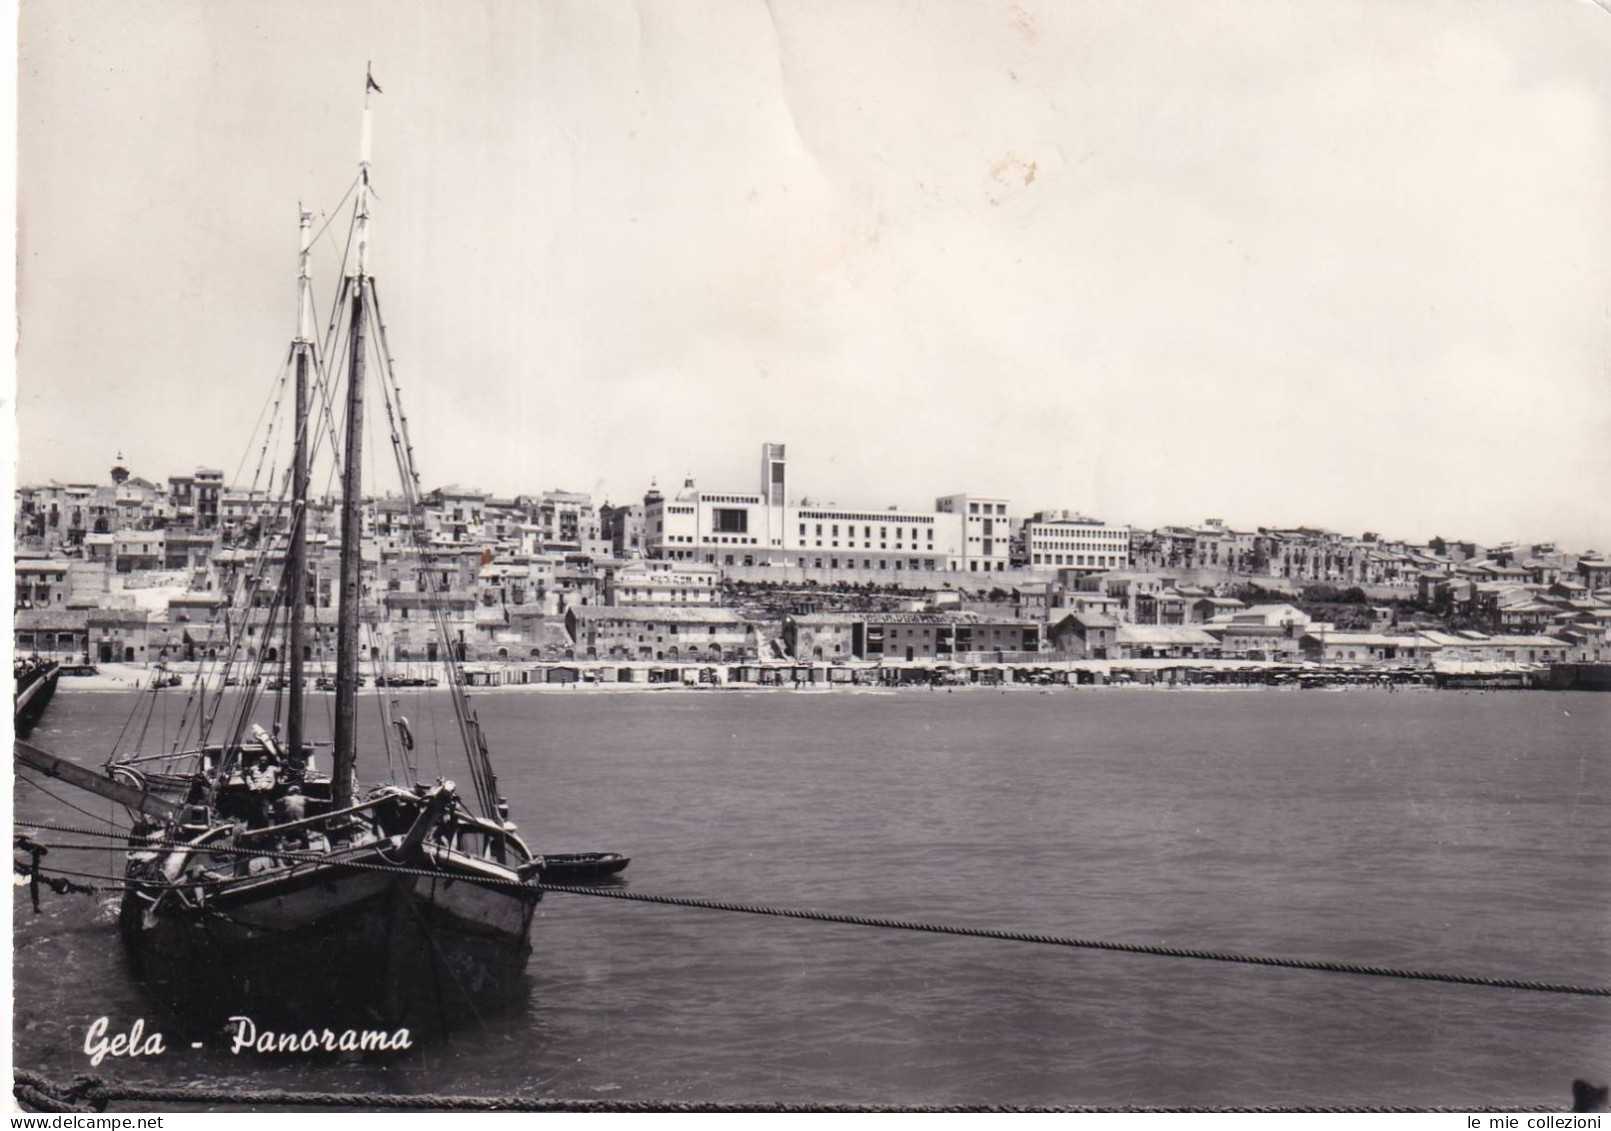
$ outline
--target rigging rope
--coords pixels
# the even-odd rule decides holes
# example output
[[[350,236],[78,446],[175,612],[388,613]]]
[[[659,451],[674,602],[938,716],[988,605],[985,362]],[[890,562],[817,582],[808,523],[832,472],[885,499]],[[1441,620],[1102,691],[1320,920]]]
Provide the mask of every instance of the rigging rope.
[[[336,205],[331,208],[328,217],[317,233],[312,238],[309,243],[310,248],[317,245],[318,241],[326,232],[362,178],[361,171],[355,177]],[[345,262],[345,256],[343,256],[343,267]]]
[[[450,698],[477,800],[485,817],[497,819],[497,779],[479,720],[467,697],[465,677],[442,599],[443,588],[425,561],[428,548],[420,494],[422,482],[413,461],[413,447],[409,436],[385,324],[380,320],[378,295],[373,278],[364,280],[369,300],[366,309],[372,324],[383,402],[387,414],[391,443],[398,468],[404,502],[410,513],[410,529],[419,565],[417,574],[423,581],[429,596],[426,607],[443,650]]]
[[[92,812],[58,795],[40,781],[30,775],[29,768],[16,764],[15,770],[25,783],[30,785],[59,803],[82,814],[92,820],[101,820],[98,814]],[[114,822],[108,819],[107,824],[115,827]]]

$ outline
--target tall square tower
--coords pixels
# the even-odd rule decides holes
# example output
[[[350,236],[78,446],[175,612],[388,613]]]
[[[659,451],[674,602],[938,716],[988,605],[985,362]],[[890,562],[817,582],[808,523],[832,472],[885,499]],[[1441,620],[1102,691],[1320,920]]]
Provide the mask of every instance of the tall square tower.
[[[785,445],[767,442],[763,444],[762,455],[762,479],[760,492],[770,508],[782,508],[786,502],[786,468]]]

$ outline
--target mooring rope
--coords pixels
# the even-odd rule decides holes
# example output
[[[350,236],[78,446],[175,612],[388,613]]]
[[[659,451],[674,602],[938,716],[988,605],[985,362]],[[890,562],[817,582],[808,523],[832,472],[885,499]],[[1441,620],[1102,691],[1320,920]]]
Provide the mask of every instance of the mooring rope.
[[[1611,997],[1611,986],[1579,985],[1308,959],[1303,959],[1141,943],[1112,941],[990,928],[926,922],[805,909],[797,909],[636,892],[623,889],[541,884],[544,891],[794,919],[1133,954],[1356,975],[1596,997]]]
[[[1130,954],[1362,976],[1591,997],[1611,997],[1611,986],[1551,982],[1314,959],[1307,959],[1145,943],[1117,941],[778,906],[639,892],[621,888],[504,881],[488,878],[476,882],[557,893],[751,915]],[[227,844],[192,846],[179,842],[155,840],[141,843],[146,848],[166,847],[193,848],[199,852],[259,856],[301,862],[339,864],[347,868],[442,879],[444,873],[430,869],[329,859],[318,853],[268,848],[250,849]],[[91,836],[112,836],[104,832],[18,821],[19,826]],[[231,880],[203,880],[184,884],[188,888],[202,888],[235,882]],[[99,850],[99,846],[45,846],[62,848],[83,847]]]
[[[79,1076],[71,1087],[61,1085],[23,1069],[14,1069],[14,1093],[18,1099],[52,1111],[105,1111],[112,1102],[219,1104],[233,1106],[306,1106],[415,1111],[774,1113],[882,1113],[905,1112],[938,1113],[1197,1113],[1450,1114],[1500,1111],[1524,1113],[1562,1111],[1552,1106],[1457,1107],[1433,1106],[1247,1106],[1179,1107],[1128,1105],[889,1105],[885,1104],[649,1101],[543,1098],[521,1095],[483,1096],[377,1093],[345,1093],[131,1086],[108,1084],[92,1076]]]

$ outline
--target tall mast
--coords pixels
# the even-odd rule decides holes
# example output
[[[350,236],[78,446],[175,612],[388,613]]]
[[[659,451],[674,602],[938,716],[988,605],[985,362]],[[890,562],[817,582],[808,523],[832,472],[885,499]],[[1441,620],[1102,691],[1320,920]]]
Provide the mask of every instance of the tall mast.
[[[370,123],[369,91],[374,84],[367,74],[361,138],[359,186],[355,211],[356,262],[346,284],[351,307],[345,447],[343,459],[340,570],[341,581],[338,632],[332,806],[338,810],[354,804],[356,756],[356,718],[361,594],[361,474],[365,349],[365,313],[369,211]]]
[[[292,528],[287,568],[289,574],[288,599],[290,605],[288,635],[290,696],[287,715],[287,747],[293,760],[300,763],[304,756],[304,670],[303,647],[306,600],[306,545],[308,484],[309,474],[307,454],[308,424],[308,380],[309,356],[312,346],[312,313],[310,289],[310,254],[312,213],[300,211],[300,264],[298,280],[298,323],[295,344],[295,391]]]

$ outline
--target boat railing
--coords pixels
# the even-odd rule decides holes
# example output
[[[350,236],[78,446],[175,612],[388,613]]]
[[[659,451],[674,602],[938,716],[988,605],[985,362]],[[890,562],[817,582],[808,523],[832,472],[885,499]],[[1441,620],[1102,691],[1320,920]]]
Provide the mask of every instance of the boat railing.
[[[535,859],[535,855],[515,831],[512,824],[503,824],[462,809],[455,815],[455,842],[461,844],[466,833],[484,837],[483,856],[499,843],[506,843],[514,848],[516,856],[527,861]]]
[[[326,824],[334,819],[369,811],[376,811],[404,800],[414,800],[413,795],[401,791],[391,792],[355,805],[280,824],[245,830],[237,838],[237,842],[253,841],[264,838],[279,836],[305,828]]]

